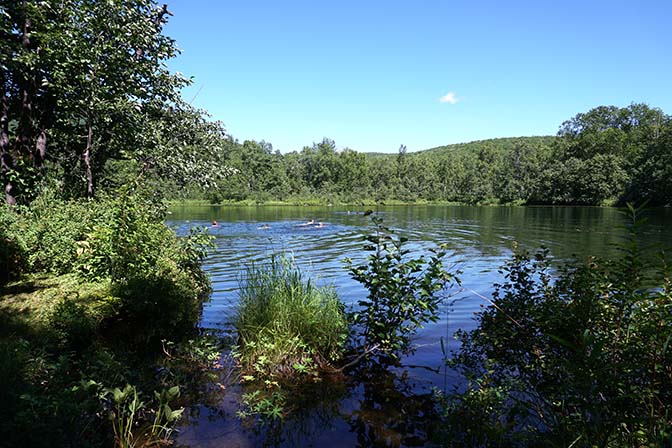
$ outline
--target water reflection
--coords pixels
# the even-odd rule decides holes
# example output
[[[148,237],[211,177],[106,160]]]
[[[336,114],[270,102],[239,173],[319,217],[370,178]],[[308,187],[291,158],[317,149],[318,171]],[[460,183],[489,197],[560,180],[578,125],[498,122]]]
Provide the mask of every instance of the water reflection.
[[[292,410],[285,419],[268,420],[248,419],[239,420],[234,414],[243,390],[239,387],[234,387],[219,408],[199,407],[198,412],[190,414],[188,422],[182,428],[182,433],[178,440],[182,446],[195,446],[213,448],[236,447],[339,447],[347,446],[376,447],[407,447],[426,446],[438,428],[438,417],[430,387],[415,380],[405,371],[393,371],[374,365],[359,370],[351,376],[330,378],[316,384],[308,385],[291,393],[287,405]]]
[[[438,421],[432,391],[413,381],[407,371],[399,372],[391,371],[382,366],[374,365],[358,373],[357,379],[359,383],[353,394],[359,397],[356,409],[349,414],[350,430],[357,435],[356,446],[412,447],[426,446],[437,426]]]

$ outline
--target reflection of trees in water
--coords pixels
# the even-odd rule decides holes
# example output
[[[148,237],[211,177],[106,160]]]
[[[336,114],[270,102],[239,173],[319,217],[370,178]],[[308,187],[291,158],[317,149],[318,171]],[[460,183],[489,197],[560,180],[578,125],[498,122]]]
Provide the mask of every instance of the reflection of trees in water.
[[[359,408],[350,414],[349,419],[351,430],[357,434],[357,446],[381,446],[390,447],[413,446],[426,446],[437,424],[437,416],[433,394],[429,391],[422,393],[417,392],[418,387],[410,381],[405,372],[400,376],[379,365],[374,365],[359,373],[359,384],[356,389],[359,400]]]
[[[285,390],[287,397],[286,407],[287,415],[284,419],[251,419],[247,421],[248,428],[256,437],[255,446],[272,447],[289,447],[324,446],[318,440],[335,427],[341,419],[341,404],[347,397],[350,392],[346,383],[340,378],[326,378],[319,382]],[[344,435],[337,430],[331,433],[340,439]],[[337,442],[334,446],[341,445]]]
[[[404,374],[398,375],[379,365],[359,369],[354,376],[344,382],[327,381],[290,392],[288,403],[292,411],[284,420],[256,421],[256,425],[250,429],[257,438],[254,446],[275,447],[333,446],[390,447],[403,447],[426,446],[437,428],[438,416],[436,412],[434,398],[431,391],[418,392],[419,387]]]

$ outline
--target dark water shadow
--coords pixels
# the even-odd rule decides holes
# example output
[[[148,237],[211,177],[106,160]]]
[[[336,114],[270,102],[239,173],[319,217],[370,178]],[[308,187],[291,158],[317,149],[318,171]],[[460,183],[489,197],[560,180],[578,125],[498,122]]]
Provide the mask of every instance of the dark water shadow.
[[[414,378],[411,371],[400,369],[389,369],[384,366],[374,364],[361,367],[347,376],[328,378],[316,383],[293,388],[289,391],[286,406],[288,413],[283,419],[238,418],[235,413],[240,409],[242,395],[246,391],[239,386],[235,386],[229,390],[224,400],[216,407],[197,406],[197,410],[192,409],[182,427],[182,433],[176,442],[185,447],[364,447],[409,447],[428,446],[439,427],[439,419],[432,389]]]

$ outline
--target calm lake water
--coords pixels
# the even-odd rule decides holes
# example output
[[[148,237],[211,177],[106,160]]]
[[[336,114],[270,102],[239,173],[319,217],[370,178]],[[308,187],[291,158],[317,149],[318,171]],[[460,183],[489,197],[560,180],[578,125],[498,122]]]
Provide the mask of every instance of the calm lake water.
[[[457,348],[453,335],[456,329],[474,329],[473,313],[488,303],[481,296],[490,297],[494,283],[503,281],[497,269],[511,256],[514,245],[532,250],[548,247],[553,258],[559,261],[592,255],[616,256],[615,244],[623,239],[625,218],[612,208],[537,207],[397,206],[374,209],[387,225],[409,239],[408,247],[419,253],[438,244],[448,244],[450,255],[447,261],[461,272],[462,290],[453,289],[441,312],[441,320],[422,329],[415,341],[416,352],[404,360],[404,367],[391,376],[378,377],[369,384],[327,385],[316,387],[314,398],[284,424],[261,428],[247,426],[236,417],[241,389],[233,386],[217,404],[193,406],[178,438],[179,444],[195,447],[309,446],[423,446],[431,429],[423,417],[431,413],[430,390],[450,388],[460,380],[443,366],[442,338],[447,349]],[[213,298],[204,306],[201,327],[228,332],[238,297],[239,275],[248,263],[266,261],[274,254],[291,254],[304,272],[321,283],[334,285],[345,304],[353,304],[367,292],[347,274],[343,260],[346,256],[362,263],[367,254],[362,251],[363,235],[371,231],[370,218],[363,215],[366,208],[316,207],[213,207],[178,207],[171,209],[168,224],[184,235],[194,226],[209,226],[217,245],[203,264],[213,283]],[[641,235],[642,243],[660,249],[672,247],[672,209],[651,210]],[[322,228],[298,226],[311,220],[324,223]],[[210,227],[212,220],[219,221],[218,227]]]

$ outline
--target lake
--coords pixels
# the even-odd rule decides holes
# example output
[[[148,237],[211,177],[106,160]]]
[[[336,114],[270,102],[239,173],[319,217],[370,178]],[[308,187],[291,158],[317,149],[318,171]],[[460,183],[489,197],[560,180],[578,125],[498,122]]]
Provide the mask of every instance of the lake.
[[[360,445],[419,446],[425,445],[430,423],[414,417],[428,415],[432,388],[445,389],[459,383],[459,378],[443,366],[443,351],[458,348],[452,335],[457,329],[474,329],[473,317],[493,291],[493,284],[504,280],[497,269],[511,256],[514,245],[531,250],[546,246],[556,262],[590,256],[617,256],[616,244],[623,239],[625,219],[616,209],[585,207],[380,206],[373,209],[386,225],[409,239],[408,246],[416,255],[440,244],[447,244],[449,249],[448,265],[461,272],[462,288],[450,290],[438,322],[426,326],[415,340],[415,353],[404,360],[404,367],[391,376],[383,375],[368,385],[356,384],[335,387],[327,385],[316,389],[314,402],[283,424],[263,427],[249,427],[235,416],[241,393],[240,387],[232,387],[218,406],[193,406],[177,443],[193,447],[266,446],[352,446]],[[349,305],[366,295],[365,289],[349,277],[343,261],[348,256],[356,263],[364,261],[363,236],[372,230],[370,218],[364,215],[365,207],[274,207],[183,206],[172,208],[167,223],[180,234],[186,234],[193,226],[208,226],[216,245],[205,261],[204,268],[211,278],[213,289],[212,299],[204,305],[201,327],[228,333],[237,301],[240,274],[250,262],[263,262],[275,254],[285,253],[293,257],[304,273],[321,283],[334,285],[343,301]],[[659,249],[672,247],[672,209],[657,209],[647,212],[648,220],[641,233],[642,244]],[[324,226],[299,226],[312,220]],[[210,226],[215,219],[219,226]]]

